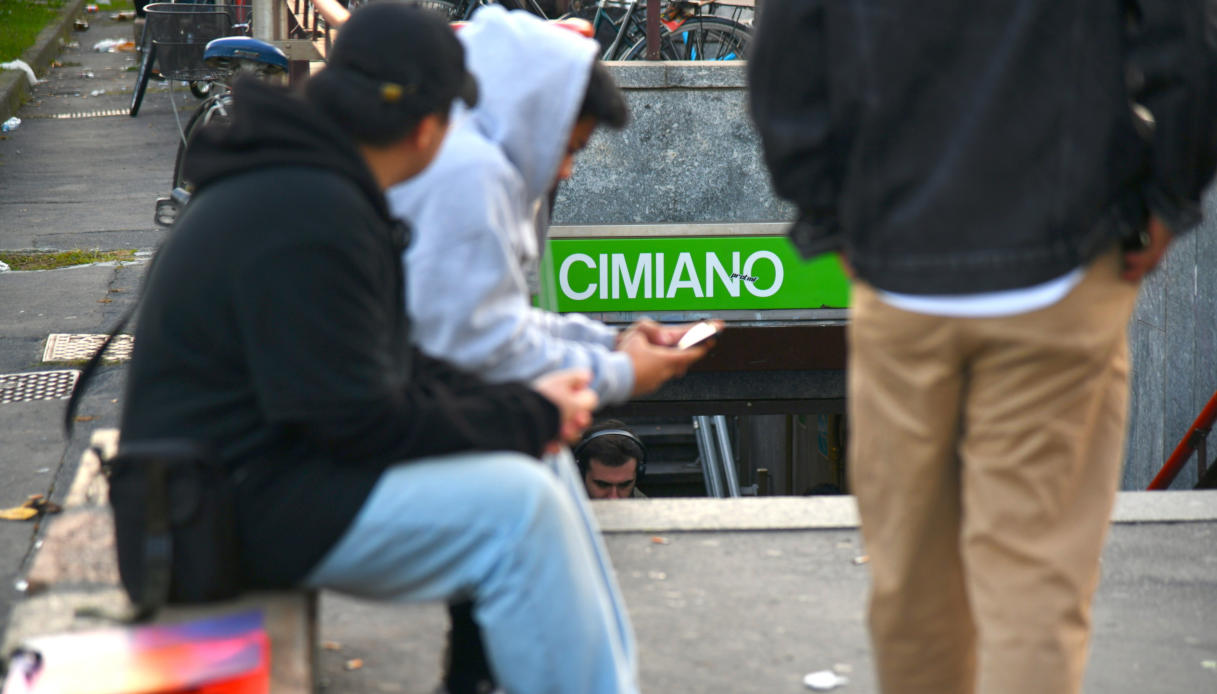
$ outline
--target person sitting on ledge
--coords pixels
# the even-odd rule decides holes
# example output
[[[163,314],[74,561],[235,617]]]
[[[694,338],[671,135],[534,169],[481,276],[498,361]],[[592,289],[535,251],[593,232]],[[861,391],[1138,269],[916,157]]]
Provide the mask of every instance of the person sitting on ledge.
[[[485,639],[490,666],[506,694],[556,693],[637,694],[638,688],[627,617],[612,598],[611,569],[600,542],[565,489],[574,472],[548,466],[538,458],[577,438],[597,403],[586,368],[555,372],[529,381],[492,384],[410,347],[401,257],[411,233],[390,216],[383,190],[421,172],[441,149],[453,100],[475,101],[476,85],[464,67],[464,50],[443,18],[415,6],[384,1],[354,10],[332,46],[325,69],[311,77],[300,95],[252,80],[236,82],[232,125],[199,131],[186,159],[186,176],[197,188],[148,273],[122,415],[123,444],[180,438],[210,444],[231,475],[243,588],[326,588],[372,600],[468,600]]]

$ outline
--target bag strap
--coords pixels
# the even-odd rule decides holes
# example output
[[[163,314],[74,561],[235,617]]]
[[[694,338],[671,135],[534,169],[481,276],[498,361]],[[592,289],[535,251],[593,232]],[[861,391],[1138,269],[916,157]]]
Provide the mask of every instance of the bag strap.
[[[146,514],[146,535],[144,541],[144,572],[142,593],[130,613],[119,615],[101,615],[122,622],[143,622],[153,617],[160,608],[168,602],[171,576],[172,542],[168,495],[168,470],[165,461],[154,458],[147,463]],[[73,433],[76,413],[85,389],[100,366],[107,349],[138,311],[143,297],[142,291],[134,302],[120,317],[100,347],[92,356],[82,371],[69,398],[64,415],[65,436],[70,439]],[[106,468],[111,462],[105,461],[100,450],[95,449],[95,453]],[[155,264],[155,255],[147,267],[150,274]]]
[[[168,602],[170,587],[172,559],[172,542],[168,498],[168,473],[165,461],[157,456],[147,460],[146,517],[143,564],[144,571],[142,592],[136,605],[135,621],[143,621],[153,616],[157,610]]]
[[[119,335],[136,313],[143,299],[144,294],[142,289],[134,302],[121,316],[100,347],[85,366],[73,389],[65,410],[64,421],[65,437],[70,439],[73,433],[75,420],[75,414],[87,385],[100,365],[104,354],[115,338]],[[155,267],[158,255],[154,254],[148,265],[145,277],[149,277]]]
[[[136,299],[135,303],[123,314],[97,351],[90,359],[82,371],[73,389],[65,410],[64,423],[65,437],[70,439],[73,433],[76,413],[85,389],[99,367],[105,352],[116,337],[122,331],[138,309],[140,299]]]

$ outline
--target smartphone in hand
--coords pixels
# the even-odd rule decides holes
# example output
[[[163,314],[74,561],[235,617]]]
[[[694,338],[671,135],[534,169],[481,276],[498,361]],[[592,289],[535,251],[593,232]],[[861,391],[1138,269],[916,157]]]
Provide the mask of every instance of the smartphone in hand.
[[[677,349],[687,349],[700,344],[714,337],[720,332],[720,328],[712,321],[704,320],[695,324],[681,337],[676,346]]]

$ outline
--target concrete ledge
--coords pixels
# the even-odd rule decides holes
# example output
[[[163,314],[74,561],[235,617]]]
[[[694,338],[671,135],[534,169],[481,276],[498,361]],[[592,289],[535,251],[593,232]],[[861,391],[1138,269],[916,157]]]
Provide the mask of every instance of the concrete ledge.
[[[1155,523],[1217,521],[1217,490],[1199,490],[1197,491],[1144,491],[1122,492],[1118,494],[1112,520],[1117,523]]]
[[[747,87],[746,61],[658,61],[654,62],[640,61],[608,61],[606,65],[620,87],[628,89],[660,89],[671,88],[716,89],[738,89]]]
[[[853,496],[811,496],[807,497],[775,497],[720,499],[686,498],[592,501],[592,507],[604,533],[648,532],[793,530],[848,528],[858,527],[858,517]]]
[[[101,460],[92,450],[100,449],[102,458],[108,458],[116,452],[120,433],[114,429],[99,429],[93,432],[90,448],[85,451],[65,503],[65,511],[51,521],[40,548],[35,555],[27,579],[27,598],[14,606],[8,625],[3,624],[0,657],[30,638],[48,634],[116,626],[103,616],[120,617],[131,613],[131,605],[119,582],[112,512],[109,507],[106,480],[101,470]],[[158,611],[155,622],[171,623],[252,610],[261,610],[270,644],[271,677],[270,694],[307,694],[316,691],[317,593],[312,591],[297,590],[247,593],[229,601],[196,605],[169,605]]]
[[[107,618],[109,614],[119,615],[128,605],[127,596],[120,587],[100,590],[72,590],[49,593],[28,598],[15,605],[0,641],[0,657],[6,656],[29,638],[50,634],[114,627],[114,619]]]
[[[859,524],[856,503],[852,496],[812,496],[808,497],[776,497],[721,499],[694,498],[600,501],[592,502],[592,507],[604,533],[645,533],[715,531],[779,531],[852,528]],[[1200,522],[1217,521],[1217,491],[1189,491],[1185,492],[1120,492],[1111,521],[1122,524],[1145,523]]]
[[[27,591],[31,596],[56,586],[89,584],[113,586],[118,585],[120,580],[115,552],[115,534],[113,516],[108,507],[69,508],[50,524],[43,541],[43,549],[35,554],[27,578]]]
[[[33,45],[22,54],[21,59],[30,65],[37,75],[44,76],[51,63],[62,49],[61,41],[72,32],[73,20],[81,12],[86,0],[68,0],[57,18],[41,31]],[[6,120],[17,112],[30,88],[25,72],[4,70],[0,74],[0,121]],[[0,56],[0,63],[13,58]]]
[[[160,610],[156,623],[170,624],[255,610],[261,611],[270,644],[270,694],[307,694],[316,691],[315,661],[316,633],[316,595],[304,592],[249,593],[236,600],[193,607],[171,606]],[[5,655],[32,638],[43,635],[119,627],[114,617],[125,614],[129,607],[126,595],[120,588],[52,592],[30,598],[16,605],[0,643],[0,655]]]

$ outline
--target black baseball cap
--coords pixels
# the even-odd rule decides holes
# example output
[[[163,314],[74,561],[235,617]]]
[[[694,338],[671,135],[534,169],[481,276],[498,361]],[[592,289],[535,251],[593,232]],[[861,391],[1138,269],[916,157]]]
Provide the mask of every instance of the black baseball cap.
[[[407,2],[383,0],[365,5],[354,11],[347,22],[342,25],[328,55],[326,68],[361,87],[377,91],[381,102],[400,106],[404,112],[415,114],[431,113],[442,109],[459,97],[471,106],[477,102],[477,82],[465,67],[464,50],[453,30],[438,13]]]

